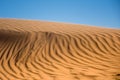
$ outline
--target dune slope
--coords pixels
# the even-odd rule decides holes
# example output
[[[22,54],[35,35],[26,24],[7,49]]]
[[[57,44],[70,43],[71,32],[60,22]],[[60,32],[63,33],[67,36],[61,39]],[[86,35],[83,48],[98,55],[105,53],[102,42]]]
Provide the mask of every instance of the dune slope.
[[[74,24],[70,24],[51,22],[37,21],[27,20],[5,19],[0,19],[0,80],[120,80],[120,30],[118,29],[111,29],[95,27],[82,25]]]

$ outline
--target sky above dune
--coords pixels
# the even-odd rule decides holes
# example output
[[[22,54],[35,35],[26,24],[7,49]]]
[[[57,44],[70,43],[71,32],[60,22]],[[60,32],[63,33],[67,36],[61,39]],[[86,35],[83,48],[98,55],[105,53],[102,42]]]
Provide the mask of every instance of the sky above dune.
[[[100,26],[114,28],[120,28],[120,0],[0,0],[0,18],[13,18],[24,19],[41,20],[47,21],[64,22],[70,23],[83,24],[96,26]]]

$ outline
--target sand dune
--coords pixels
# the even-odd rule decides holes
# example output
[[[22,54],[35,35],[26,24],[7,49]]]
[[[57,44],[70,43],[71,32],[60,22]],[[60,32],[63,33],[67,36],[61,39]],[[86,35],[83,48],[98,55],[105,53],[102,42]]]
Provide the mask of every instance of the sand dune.
[[[113,29],[103,28],[74,24],[70,24],[53,22],[37,21],[27,20],[5,19],[0,19],[0,80],[120,80],[120,30],[118,29]]]

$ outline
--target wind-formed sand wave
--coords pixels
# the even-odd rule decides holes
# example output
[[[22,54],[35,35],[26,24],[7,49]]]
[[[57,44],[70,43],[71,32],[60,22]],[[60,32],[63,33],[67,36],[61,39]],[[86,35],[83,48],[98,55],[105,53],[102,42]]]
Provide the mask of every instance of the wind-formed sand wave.
[[[120,30],[118,29],[114,29],[100,28],[74,24],[69,24],[52,22],[36,21],[27,20],[5,19],[0,19],[0,73],[0,79],[3,80],[119,80],[120,78]]]

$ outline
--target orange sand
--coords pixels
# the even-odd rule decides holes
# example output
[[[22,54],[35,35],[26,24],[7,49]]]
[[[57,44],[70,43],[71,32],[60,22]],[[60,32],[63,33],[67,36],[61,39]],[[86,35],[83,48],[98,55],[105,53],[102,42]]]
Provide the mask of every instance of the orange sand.
[[[37,21],[27,20],[5,19],[0,19],[0,80],[120,80],[120,30],[118,29],[112,29],[95,27],[83,25],[74,24],[70,24],[53,22]]]

